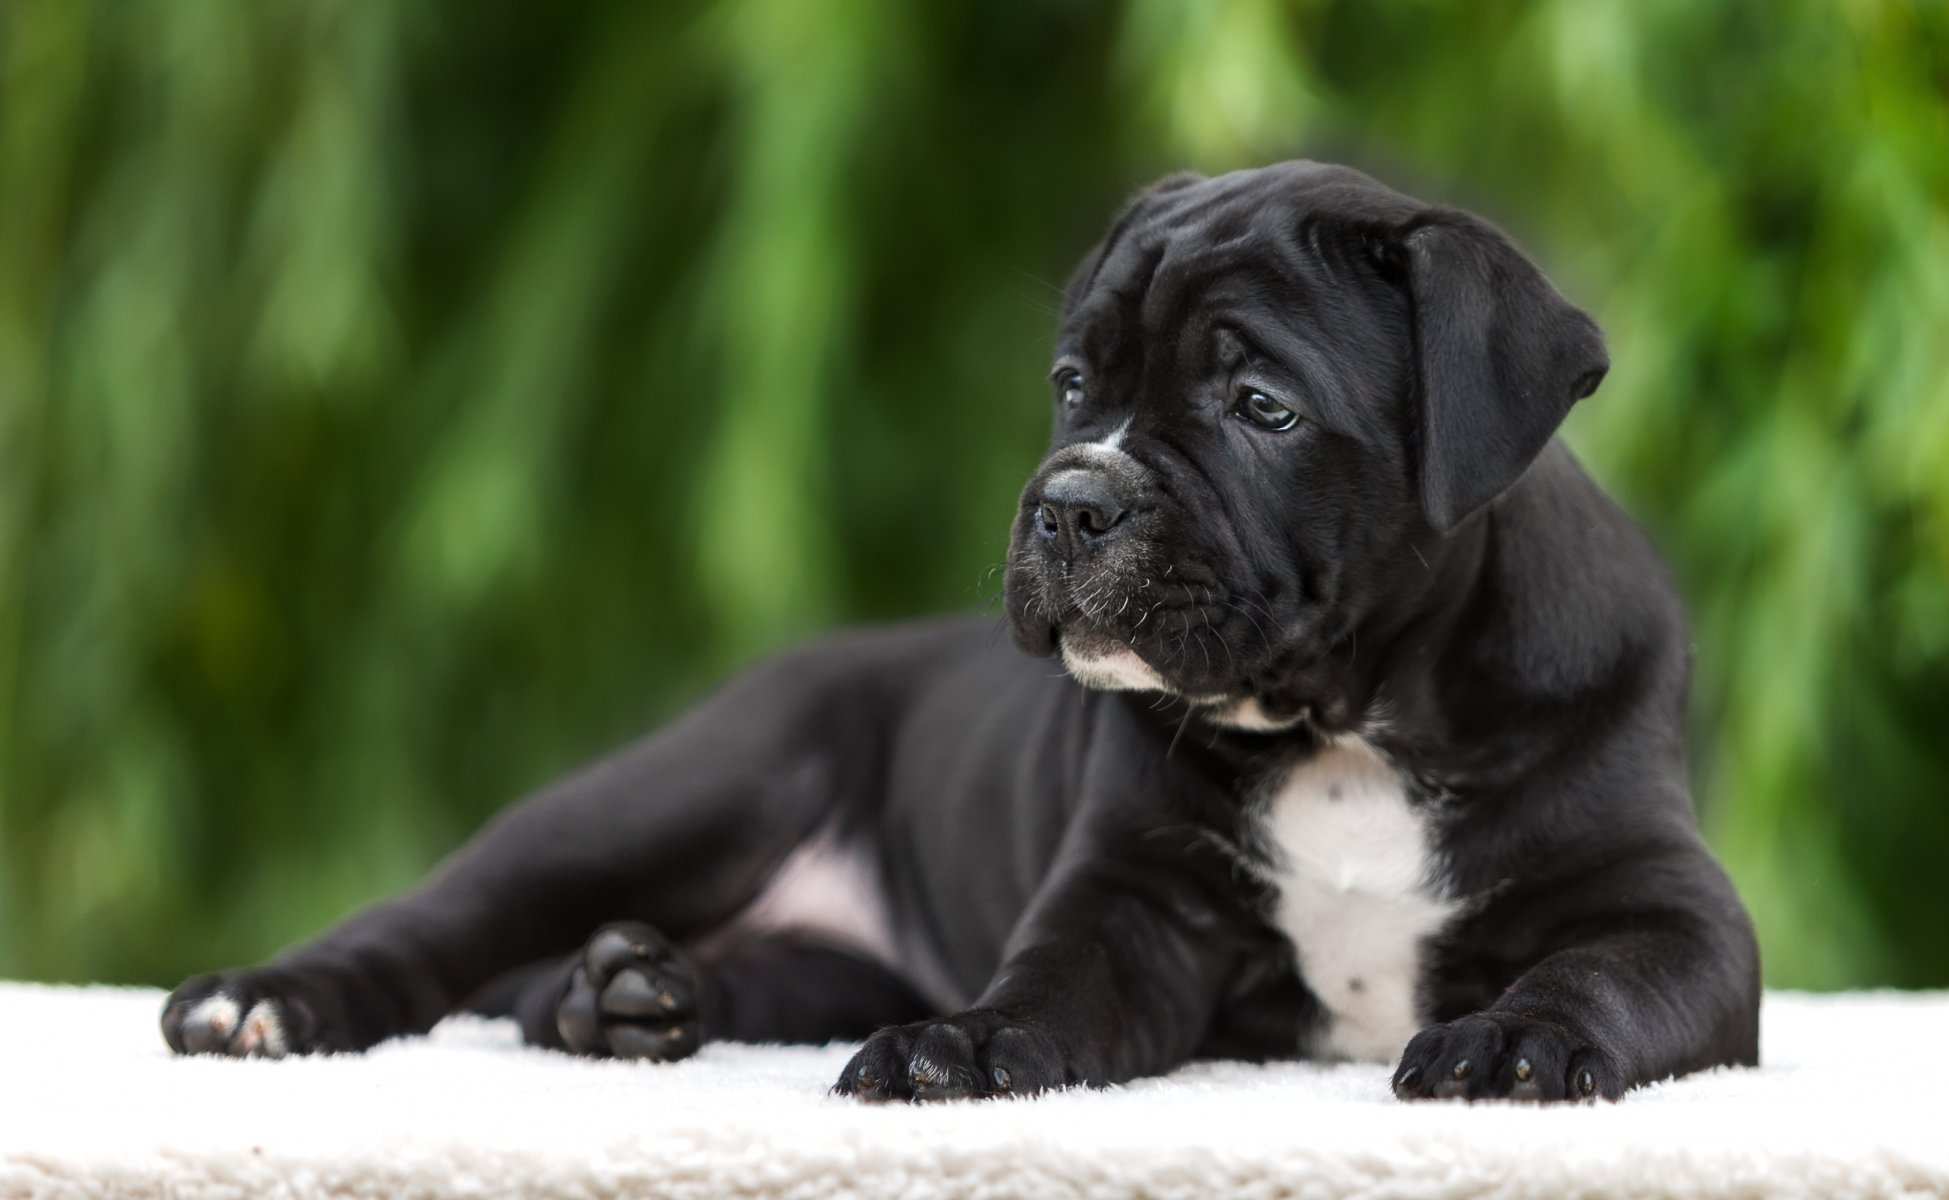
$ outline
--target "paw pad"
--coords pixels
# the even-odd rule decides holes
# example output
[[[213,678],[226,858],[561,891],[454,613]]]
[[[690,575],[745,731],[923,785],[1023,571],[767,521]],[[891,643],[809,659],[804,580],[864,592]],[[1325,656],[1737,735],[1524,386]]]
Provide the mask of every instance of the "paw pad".
[[[646,924],[628,923],[605,927],[590,940],[556,1008],[556,1027],[567,1049],[589,1056],[672,1061],[693,1054],[701,1043],[696,971],[668,942]]]

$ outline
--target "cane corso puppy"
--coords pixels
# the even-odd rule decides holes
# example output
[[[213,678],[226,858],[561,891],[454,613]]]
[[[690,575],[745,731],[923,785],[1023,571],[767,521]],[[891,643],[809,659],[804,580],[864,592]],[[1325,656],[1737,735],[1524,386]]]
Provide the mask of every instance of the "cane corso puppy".
[[[1003,590],[1017,653],[983,620],[938,620],[840,635],[755,666],[666,729],[511,808],[409,895],[378,905],[266,966],[193,979],[168,998],[162,1029],[175,1050],[241,1056],[360,1050],[472,1005],[512,1012],[528,1042],[586,1055],[670,1061],[711,1040],[864,1040],[836,1091],[871,1100],[1018,1095],[1160,1074],[1198,1056],[1354,1058],[1391,1063],[1398,1097],[1616,1098],[1638,1083],[1757,1057],[1758,957],[1747,913],[1696,829],[1684,761],[1690,642],[1676,590],[1648,539],[1586,476],[1554,431],[1608,370],[1603,336],[1498,229],[1462,211],[1423,204],[1344,167],[1297,162],[1223,176],[1167,178],[1124,210],[1069,283],[1052,372],[1053,450],[1029,479],[1014,517]]]

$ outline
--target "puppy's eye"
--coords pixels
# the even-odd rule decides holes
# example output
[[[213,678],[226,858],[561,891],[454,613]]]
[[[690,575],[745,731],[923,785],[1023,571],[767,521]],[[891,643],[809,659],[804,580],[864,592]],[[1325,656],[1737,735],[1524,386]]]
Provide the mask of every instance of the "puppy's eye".
[[[1300,417],[1292,410],[1263,392],[1247,391],[1241,395],[1234,409],[1237,415],[1266,430],[1278,432],[1290,430],[1299,423]]]
[[[1057,374],[1055,381],[1058,397],[1065,406],[1074,406],[1079,404],[1086,398],[1081,374],[1073,369],[1064,369]]]

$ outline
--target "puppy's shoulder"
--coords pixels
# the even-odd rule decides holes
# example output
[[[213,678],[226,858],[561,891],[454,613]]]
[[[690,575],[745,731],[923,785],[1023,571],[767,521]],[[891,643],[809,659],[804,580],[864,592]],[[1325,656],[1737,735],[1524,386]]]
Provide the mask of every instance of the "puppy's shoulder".
[[[1495,640],[1511,655],[1513,664],[1551,690],[1569,690],[1610,673],[1623,661],[1681,666],[1690,654],[1686,616],[1676,583],[1653,542],[1640,525],[1594,481],[1560,439],[1551,442],[1527,474],[1486,513],[1483,607],[1501,627]]]

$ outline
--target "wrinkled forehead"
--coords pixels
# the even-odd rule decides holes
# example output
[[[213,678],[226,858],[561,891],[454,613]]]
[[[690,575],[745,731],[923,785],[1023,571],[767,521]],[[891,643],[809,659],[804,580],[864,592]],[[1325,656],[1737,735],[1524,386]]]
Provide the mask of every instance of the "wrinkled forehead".
[[[1188,317],[1197,312],[1275,310],[1298,314],[1333,282],[1328,276],[1321,230],[1337,227],[1398,225],[1422,206],[1348,167],[1299,162],[1219,176],[1140,201],[1108,235],[1100,257],[1073,289],[1064,328],[1066,342],[1091,355],[1114,353],[1117,342],[1140,337],[1149,341],[1181,331]]]
[[[1096,285],[1084,295],[1065,321],[1061,349],[1102,365],[1132,358],[1177,339],[1195,343],[1210,315],[1256,299],[1259,304],[1291,304],[1300,284],[1297,278],[1283,278],[1239,255],[1207,247],[1176,245],[1137,246],[1134,238],[1128,252],[1117,256],[1122,261],[1107,261]]]
[[[1110,234],[1095,265],[1073,290],[1075,299],[1059,337],[1058,355],[1080,359],[1098,373],[1131,382],[1160,368],[1194,372],[1217,365],[1212,353],[1222,344],[1241,346],[1252,359],[1274,361],[1301,387],[1314,414],[1336,428],[1379,442],[1391,436],[1382,407],[1394,391],[1392,373],[1371,365],[1399,360],[1399,299],[1370,268],[1356,268],[1353,232],[1364,227],[1399,226],[1423,207],[1347,168],[1285,164],[1205,181],[1141,201]]]
[[[1262,290],[1278,284],[1277,272],[1250,270],[1255,260],[1276,249],[1289,205],[1277,197],[1258,195],[1259,189],[1214,189],[1215,181],[1207,181],[1172,195],[1143,201],[1110,234],[1098,261],[1073,296],[1072,321],[1075,333],[1089,343],[1140,331],[1125,326],[1140,324],[1143,332],[1154,334],[1176,325],[1180,311],[1215,289],[1242,287],[1246,275],[1264,276],[1254,286]]]

